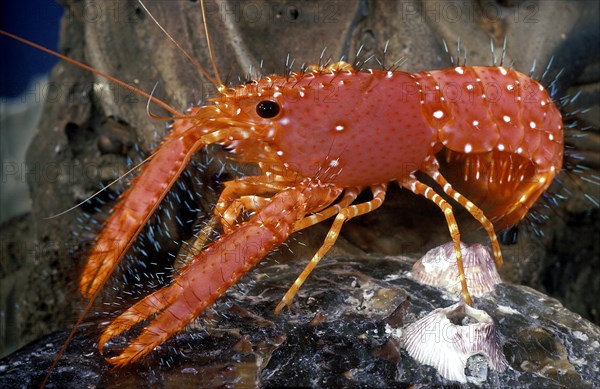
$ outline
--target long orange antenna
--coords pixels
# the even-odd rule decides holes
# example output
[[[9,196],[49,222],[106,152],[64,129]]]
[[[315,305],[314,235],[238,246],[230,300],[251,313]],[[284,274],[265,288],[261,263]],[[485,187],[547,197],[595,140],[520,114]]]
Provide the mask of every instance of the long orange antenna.
[[[180,44],[172,36],[155,18],[147,8],[142,1],[143,0],[138,0],[140,5],[154,22],[169,39],[191,62],[209,81],[213,83],[219,92],[223,86],[218,74],[216,71],[216,67],[213,59],[212,52],[210,48],[210,45],[207,34],[207,40],[209,47],[209,53],[213,67],[215,70],[216,78],[214,78],[210,75],[208,73]],[[206,27],[206,22],[204,19],[205,29]],[[203,16],[204,14],[204,7],[203,10]]]
[[[204,0],[201,0],[201,5],[203,21],[208,50],[211,62],[216,79],[219,85],[218,86],[219,92],[223,93],[225,86],[222,82],[221,78],[220,78],[212,48],[210,37],[207,24],[206,10],[205,9]]]
[[[91,67],[83,63],[73,59],[25,39],[2,30],[0,30],[0,34],[11,38],[61,59],[91,72],[109,80],[133,92],[150,100],[163,108],[175,116],[183,116],[183,114],[179,112],[164,102],[139,89],[132,86],[116,78]]]

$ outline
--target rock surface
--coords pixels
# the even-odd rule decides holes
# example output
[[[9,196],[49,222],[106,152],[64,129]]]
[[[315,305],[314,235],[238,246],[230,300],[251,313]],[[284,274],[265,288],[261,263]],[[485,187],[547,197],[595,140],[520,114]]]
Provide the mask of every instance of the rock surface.
[[[92,323],[83,326],[54,371],[47,387],[105,387],[136,388],[142,386],[165,387],[274,387],[286,386],[323,387],[462,387],[456,383],[442,379],[433,368],[417,363],[398,347],[397,332],[435,308],[449,306],[455,303],[438,289],[419,284],[405,275],[410,260],[399,257],[337,257],[328,259],[311,276],[290,309],[275,317],[273,309],[304,264],[299,262],[288,264],[271,263],[248,275],[210,310],[187,330],[161,346],[140,362],[121,369],[111,368],[94,347],[100,325]],[[489,369],[485,360],[477,362],[468,377],[482,381],[482,388],[514,387],[525,388],[594,388],[600,384],[600,328],[566,309],[557,301],[526,287],[500,283],[489,295],[476,299],[475,306],[489,313],[496,324],[509,368],[501,373]],[[43,338],[0,361],[1,387],[35,387],[43,377],[66,333],[60,332]],[[108,354],[124,344],[125,338],[120,337],[109,344]],[[432,339],[443,334],[429,334]]]

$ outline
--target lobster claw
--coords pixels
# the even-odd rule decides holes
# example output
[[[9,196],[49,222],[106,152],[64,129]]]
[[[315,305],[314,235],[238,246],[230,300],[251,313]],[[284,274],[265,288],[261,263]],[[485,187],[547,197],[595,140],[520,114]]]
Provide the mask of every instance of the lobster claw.
[[[154,316],[139,336],[123,349],[120,355],[106,359],[113,365],[122,366],[132,362],[147,354],[174,334],[180,331],[269,253],[286,240],[293,231],[297,221],[302,219],[314,206],[315,200],[307,200],[307,193],[312,188],[312,194],[319,198],[318,206],[334,200],[340,192],[314,186],[291,188],[278,193],[249,219],[218,239],[192,258],[170,285],[147,296],[128,309],[110,323],[104,330],[99,340],[98,349],[102,353],[105,345],[109,340],[130,329],[135,325]]]

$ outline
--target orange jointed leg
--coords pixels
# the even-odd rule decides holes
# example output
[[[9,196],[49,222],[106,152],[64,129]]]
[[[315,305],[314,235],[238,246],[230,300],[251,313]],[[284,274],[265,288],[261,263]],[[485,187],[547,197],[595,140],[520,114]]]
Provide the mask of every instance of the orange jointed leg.
[[[362,190],[359,188],[352,188],[344,191],[344,195],[340,202],[314,214],[306,217],[296,223],[294,230],[294,232],[299,231],[303,229],[319,223],[339,213],[341,209],[348,207],[358,196]]]
[[[384,200],[387,186],[388,185],[385,184],[372,187],[373,199],[365,203],[351,205],[341,209],[337,215],[327,235],[323,244],[311,260],[286,293],[282,300],[275,309],[275,313],[278,314],[284,306],[290,306],[291,302],[306,279],[319,262],[334,245],[339,235],[343,223],[354,217],[368,213],[380,207]]]
[[[460,233],[452,209],[451,205],[440,196],[430,187],[420,182],[414,177],[405,180],[400,183],[404,188],[411,190],[414,193],[425,197],[436,204],[443,212],[453,241],[457,260],[457,264],[463,297],[465,302],[469,305],[472,305],[472,300],[468,291],[460,247]]]
[[[226,232],[230,229],[231,225],[225,219],[225,214],[229,212],[231,214],[232,210],[229,210],[233,202],[241,197],[251,195],[255,195],[258,193],[262,193],[266,194],[279,192],[285,188],[284,184],[277,182],[272,182],[272,180],[262,176],[250,176],[226,182],[224,188],[214,209],[214,214],[221,222],[221,224]]]
[[[486,231],[490,239],[496,265],[496,267],[500,267],[503,262],[501,251],[493,225],[485,215],[482,210],[464,196],[452,188],[452,187],[437,169],[437,167],[434,167],[425,171],[425,173],[435,180],[442,188],[445,193],[450,196],[461,205],[466,208],[469,213],[481,224]]]
[[[231,227],[237,225],[237,220],[240,214],[244,211],[256,211],[262,209],[271,202],[271,198],[267,198],[254,195],[249,195],[247,196],[242,196],[232,201],[229,206],[222,215],[223,226]]]

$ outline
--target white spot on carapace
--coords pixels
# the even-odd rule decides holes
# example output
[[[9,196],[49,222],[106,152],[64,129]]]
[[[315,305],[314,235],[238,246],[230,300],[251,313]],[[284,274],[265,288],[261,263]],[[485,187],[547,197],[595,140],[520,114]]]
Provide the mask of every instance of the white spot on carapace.
[[[302,91],[299,91],[299,95],[300,97],[304,97],[305,95],[306,94]]]
[[[421,104],[425,104],[425,101],[423,100],[420,101]]]
[[[540,84],[538,86],[540,91],[544,91],[544,87]]]
[[[480,82],[481,80],[478,76],[476,79],[477,82]]]
[[[239,115],[241,112],[242,111],[241,108],[237,108],[236,113],[236,115]]]
[[[554,139],[554,138],[553,134],[549,133],[551,134],[548,134],[548,139],[551,141],[555,140]]]
[[[516,149],[516,153],[521,154],[523,151],[522,147],[520,147]]]
[[[499,70],[502,75],[507,75],[507,70],[503,67],[498,67]]]
[[[506,89],[510,91],[514,89],[514,86],[511,84],[510,84],[506,86]]]
[[[282,93],[280,92],[275,92],[273,95],[273,97],[278,97],[282,95]]]
[[[529,123],[530,128],[534,129],[535,127],[536,129],[536,123],[532,121]]]
[[[486,95],[484,94],[482,94],[482,99],[485,99],[486,97]]]
[[[505,116],[504,114],[503,119],[506,123],[509,123],[511,120],[510,116],[506,115]]]
[[[439,110],[438,110],[433,113],[434,118],[441,119],[444,115],[443,111]]]
[[[472,150],[472,145],[470,143],[466,143],[468,144],[465,144],[464,148],[464,152],[466,153],[470,153]]]
[[[338,131],[342,131],[346,128],[342,125],[338,125],[334,128]]]
[[[504,145],[500,143],[497,147],[499,151],[504,151],[505,147]]]
[[[329,164],[330,167],[337,167],[339,164],[339,159],[333,159],[335,160],[331,160]]]
[[[550,168],[551,171],[554,172],[556,171],[556,167],[552,165]]]
[[[441,102],[442,101],[445,101],[445,98],[444,97],[440,97]]]
[[[541,183],[545,183],[546,179],[546,178],[542,176],[542,177],[539,178],[538,182]]]
[[[520,203],[525,203],[527,199],[527,197],[525,194],[521,196],[519,200]]]
[[[467,90],[472,90],[473,89],[473,85],[472,84],[468,84],[466,87]]]
[[[520,102],[521,101],[521,97],[519,96],[518,95],[516,99],[518,99],[516,100]]]
[[[288,118],[283,118],[279,120],[279,123],[282,125],[288,125],[290,123],[290,119]]]
[[[540,104],[541,106],[545,106],[546,104],[546,102],[545,101],[541,101]]]
[[[391,78],[393,76],[393,72],[392,71],[388,71],[386,75],[387,78]]]
[[[474,127],[475,126],[478,126],[479,125],[479,121],[475,120],[474,119],[472,123]]]
[[[283,156],[284,152],[283,154],[283,151],[279,150],[275,153],[279,156]]]
[[[455,71],[459,74],[462,74],[460,75],[464,74],[464,69],[461,67],[455,67]]]

